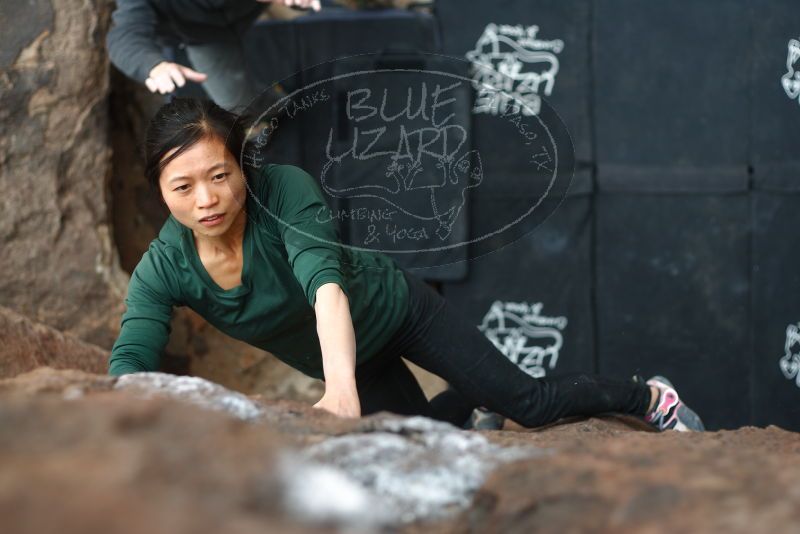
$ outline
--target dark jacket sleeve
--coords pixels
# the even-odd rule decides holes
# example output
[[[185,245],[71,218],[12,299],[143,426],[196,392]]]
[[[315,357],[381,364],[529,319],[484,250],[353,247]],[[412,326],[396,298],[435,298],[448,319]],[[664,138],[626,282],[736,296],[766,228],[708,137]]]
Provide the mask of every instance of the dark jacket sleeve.
[[[289,263],[311,306],[315,304],[317,290],[321,285],[331,282],[336,283],[350,300],[350,295],[345,280],[345,274],[347,256],[335,228],[330,220],[326,221],[324,215],[327,211],[328,207],[320,189],[313,177],[298,167],[281,164],[271,178],[275,178],[269,189],[274,196],[271,200],[271,205],[278,220],[280,237],[286,249]]]
[[[161,50],[156,41],[156,29],[159,23],[158,14],[152,5],[148,0],[117,0],[117,7],[112,16],[113,24],[107,36],[107,46],[111,62],[127,76],[139,82],[144,82],[148,77],[150,70],[164,59]]]
[[[162,351],[167,344],[170,332],[170,323],[173,306],[178,304],[165,281],[167,277],[164,265],[158,258],[151,246],[133,272],[125,301],[127,309],[122,318],[120,334],[113,346],[109,361],[109,374],[117,376],[129,373],[158,370]]]

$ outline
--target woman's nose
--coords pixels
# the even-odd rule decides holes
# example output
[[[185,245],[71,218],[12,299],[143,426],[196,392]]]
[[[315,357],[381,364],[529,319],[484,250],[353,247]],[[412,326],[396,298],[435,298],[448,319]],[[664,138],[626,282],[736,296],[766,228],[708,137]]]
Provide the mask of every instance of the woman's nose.
[[[197,187],[196,197],[196,203],[198,207],[206,207],[214,205],[218,199],[216,194],[209,188],[202,185]]]

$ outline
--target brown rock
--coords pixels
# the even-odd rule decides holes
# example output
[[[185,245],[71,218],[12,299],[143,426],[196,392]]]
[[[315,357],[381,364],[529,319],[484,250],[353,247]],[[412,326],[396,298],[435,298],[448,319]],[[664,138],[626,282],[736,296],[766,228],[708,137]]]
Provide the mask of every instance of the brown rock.
[[[536,430],[481,432],[496,448],[482,446],[476,435],[419,419],[387,418],[339,419],[305,405],[289,402],[272,403],[253,398],[264,410],[264,417],[250,423],[168,399],[143,399],[113,388],[116,378],[72,371],[42,369],[0,382],[0,516],[10,532],[297,532],[311,528],[303,509],[281,508],[288,488],[303,497],[295,502],[325,504],[342,497],[331,489],[330,466],[357,482],[384,507],[401,506],[439,518],[441,510],[423,507],[441,499],[448,484],[459,490],[483,478],[457,479],[476,467],[482,449],[496,459],[511,452],[496,445],[524,446],[534,455],[495,468],[467,508],[454,517],[388,526],[399,532],[794,532],[796,511],[800,506],[800,435],[773,427],[702,433],[642,432],[638,421],[625,417],[573,419]],[[298,476],[293,476],[275,454],[287,448],[294,453]],[[172,392],[186,394],[186,383]],[[216,392],[208,401],[219,402]],[[325,499],[317,494],[327,487]]]
[[[522,442],[551,448],[548,456],[507,465],[496,470],[476,496],[473,506],[448,531],[455,532],[796,532],[796,512],[800,507],[800,435],[774,427],[764,429],[747,427],[734,431],[683,433],[668,431],[663,433],[637,432],[621,418],[592,419],[553,426],[543,431],[516,432],[509,436],[504,432],[488,433],[493,441],[509,444]]]
[[[112,3],[105,0],[61,0],[57,2],[11,0],[2,3],[4,42],[4,54],[0,60],[0,155],[0,187],[4,192],[0,207],[0,303],[48,325],[104,347],[111,347],[118,324],[126,278],[117,265],[107,213],[106,185],[109,169],[107,110],[108,65],[104,43]]]
[[[118,533],[222,533],[304,532],[309,529],[287,521],[279,507],[275,469],[275,452],[279,440],[265,427],[257,427],[209,412],[198,418],[195,408],[164,400],[143,400],[117,393],[83,398],[67,402],[54,398],[18,399],[0,404],[0,510],[4,532],[40,534],[55,531],[63,534]]]
[[[45,394],[59,394],[65,397],[77,397],[89,392],[95,392],[110,391],[116,381],[116,377],[94,374],[76,370],[58,370],[47,367],[41,367],[32,371],[21,374],[13,378],[0,379],[0,394],[9,396],[22,397],[38,396]]]
[[[39,323],[32,321],[10,309],[0,306],[0,378],[12,377],[40,366],[47,366],[60,369],[76,369],[93,373],[103,374],[107,371],[108,352],[98,347]]]

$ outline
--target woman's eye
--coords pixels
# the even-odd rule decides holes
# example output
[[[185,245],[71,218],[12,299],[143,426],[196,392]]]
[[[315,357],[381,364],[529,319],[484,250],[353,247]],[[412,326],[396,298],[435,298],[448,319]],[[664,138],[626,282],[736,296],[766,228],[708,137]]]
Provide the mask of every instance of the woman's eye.
[[[175,191],[179,191],[182,192],[188,190],[188,183],[187,185],[183,185],[176,188],[175,187]]]
[[[226,177],[228,173],[221,173],[214,176],[213,179],[217,180],[221,180],[225,178]]]

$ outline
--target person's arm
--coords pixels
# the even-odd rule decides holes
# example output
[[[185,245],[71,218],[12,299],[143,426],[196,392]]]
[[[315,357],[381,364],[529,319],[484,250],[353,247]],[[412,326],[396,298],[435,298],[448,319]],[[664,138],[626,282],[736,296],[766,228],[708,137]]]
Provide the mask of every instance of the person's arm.
[[[131,373],[158,370],[162,350],[167,344],[170,332],[170,321],[174,302],[161,278],[162,274],[148,251],[134,270],[128,288],[128,293],[125,301],[127,309],[122,318],[120,334],[113,346],[109,360],[109,374],[115,376]]]
[[[156,27],[158,23],[158,16],[148,0],[118,0],[116,8],[112,15],[112,26],[107,36],[107,46],[111,62],[127,76],[141,83],[147,79],[151,70],[158,64],[164,61],[161,50],[156,43]]]
[[[310,304],[315,310],[326,385],[325,396],[315,405],[342,416],[360,416],[360,411],[355,381],[356,344],[349,304],[350,298],[345,282],[343,249],[335,229],[330,221],[322,222],[316,217],[328,207],[318,186],[310,175],[297,167],[283,166],[272,176],[274,183],[270,186],[271,206],[276,216],[281,239],[287,252],[287,259]]]
[[[315,406],[341,416],[359,417],[361,413],[355,378],[356,352],[355,335],[349,308],[349,299],[336,283],[326,283],[317,290],[315,309],[317,321],[317,332],[320,341],[326,387],[324,396]]]
[[[145,84],[151,92],[168,93],[184,85],[187,80],[198,82],[205,81],[206,75],[176,63],[165,61],[156,40],[156,28],[158,24],[158,15],[149,0],[118,0],[116,9],[112,15],[113,24],[107,36],[107,46],[111,62],[126,75],[134,80]]]

